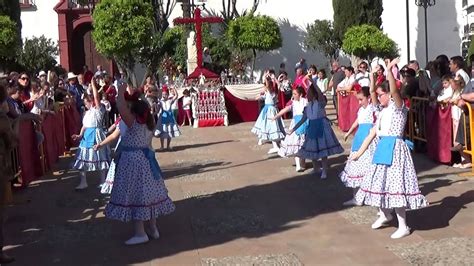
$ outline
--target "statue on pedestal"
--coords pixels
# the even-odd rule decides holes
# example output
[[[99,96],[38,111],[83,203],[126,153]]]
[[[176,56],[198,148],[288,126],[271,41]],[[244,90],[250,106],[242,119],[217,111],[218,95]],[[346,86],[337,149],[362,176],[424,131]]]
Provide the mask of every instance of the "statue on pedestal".
[[[197,51],[195,37],[195,32],[191,31],[188,38],[187,39],[187,71],[188,75],[192,73],[196,68],[198,66],[197,61]]]

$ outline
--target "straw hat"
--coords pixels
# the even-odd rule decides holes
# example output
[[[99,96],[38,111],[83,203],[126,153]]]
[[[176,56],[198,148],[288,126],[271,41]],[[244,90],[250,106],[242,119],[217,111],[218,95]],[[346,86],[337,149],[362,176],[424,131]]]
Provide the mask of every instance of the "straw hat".
[[[67,75],[67,80],[68,80],[72,79],[77,78],[77,74],[76,76],[73,72],[69,72]]]
[[[41,70],[38,75],[38,77],[45,76],[47,76],[47,73],[45,71]]]

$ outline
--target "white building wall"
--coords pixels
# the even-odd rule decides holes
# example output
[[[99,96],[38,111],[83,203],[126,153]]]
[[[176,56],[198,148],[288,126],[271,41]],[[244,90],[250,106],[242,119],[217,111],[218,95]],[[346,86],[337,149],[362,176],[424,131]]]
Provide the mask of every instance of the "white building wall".
[[[322,55],[316,52],[306,50],[303,45],[306,25],[317,19],[327,19],[332,20],[333,16],[332,0],[315,1],[311,0],[300,0],[296,1],[261,1],[257,13],[268,15],[273,17],[280,21],[283,40],[283,47],[268,54],[260,54],[256,66],[261,69],[271,67],[277,68],[280,62],[287,62],[287,70],[291,69],[300,57],[305,57],[309,63],[314,63],[319,66],[324,67],[327,63]],[[400,49],[401,61],[406,62],[411,59],[417,59],[423,66],[425,63],[424,9],[415,5],[415,0],[409,0],[410,38],[410,48],[407,47],[406,6],[406,1],[400,0],[383,0],[384,10],[382,16],[384,32],[397,43]],[[428,25],[429,59],[433,59],[440,54],[445,54],[449,56],[459,55],[465,20],[462,9],[462,0],[437,0],[435,6],[428,8]],[[208,0],[206,4],[207,9],[221,10],[222,0]],[[239,0],[238,10],[242,10],[251,6],[253,0]],[[182,15],[181,7],[178,3],[170,19]],[[408,58],[408,48],[410,52],[410,58]]]
[[[303,44],[306,25],[317,19],[333,19],[332,0],[324,0],[316,1],[312,0],[272,1],[261,1],[257,13],[272,16],[280,22],[283,41],[283,47],[268,54],[260,53],[257,60],[257,68],[263,69],[270,67],[277,68],[281,62],[286,62],[287,70],[291,70],[296,62],[302,57],[306,58],[308,62],[322,67],[327,65],[326,59],[319,53],[306,50]],[[449,56],[457,55],[461,53],[460,45],[463,34],[463,25],[474,22],[462,7],[462,0],[437,0],[435,6],[428,8],[429,52],[430,60],[440,54],[445,54]],[[424,9],[415,5],[415,0],[409,0],[410,20],[410,58],[407,57],[406,1],[400,0],[384,0],[384,11],[382,15],[383,29],[390,37],[396,41],[400,49],[402,63],[412,59],[417,59],[423,66],[425,61],[424,20]],[[57,42],[58,38],[58,16],[53,9],[59,0],[36,0],[35,7],[30,9],[22,9],[21,17],[23,26],[22,33],[22,38],[45,35]],[[206,4],[207,9],[221,10],[222,0],[208,0]],[[244,10],[251,6],[253,0],[239,0],[238,10]],[[170,23],[176,17],[182,16],[181,6],[178,2],[170,18]],[[469,5],[474,4],[474,0],[468,0]]]
[[[37,37],[43,35],[48,38],[50,38],[57,43],[59,39],[58,26],[58,15],[53,9],[59,1],[53,0],[36,0],[34,6],[30,8],[23,9],[21,10],[22,32],[22,38],[26,38]]]

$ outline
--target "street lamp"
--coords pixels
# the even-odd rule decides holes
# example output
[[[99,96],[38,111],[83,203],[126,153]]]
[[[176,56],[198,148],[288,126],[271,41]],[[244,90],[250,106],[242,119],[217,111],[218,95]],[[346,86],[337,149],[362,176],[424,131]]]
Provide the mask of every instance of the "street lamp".
[[[415,0],[415,4],[420,7],[423,7],[424,9],[424,15],[425,33],[425,47],[426,65],[428,62],[428,34],[427,15],[427,8],[435,5],[436,4],[436,0]]]

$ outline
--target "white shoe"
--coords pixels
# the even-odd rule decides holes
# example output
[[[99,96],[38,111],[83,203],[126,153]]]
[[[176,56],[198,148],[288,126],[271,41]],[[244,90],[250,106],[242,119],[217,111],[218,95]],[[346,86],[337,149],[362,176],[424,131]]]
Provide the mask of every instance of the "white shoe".
[[[278,153],[279,149],[277,148],[273,148],[269,150],[267,154],[271,154]]]
[[[158,230],[157,229],[155,230],[148,231],[147,229],[147,232],[146,232],[148,236],[152,239],[156,240],[160,238],[160,235]]]
[[[305,168],[299,167],[297,169],[296,167],[296,172],[304,172],[305,170]]]
[[[87,188],[88,188],[88,187],[87,183],[82,183],[78,185],[75,189],[76,190],[83,190]]]
[[[398,228],[391,236],[392,239],[397,239],[402,238],[411,234],[411,231],[409,227],[404,227],[406,228]]]
[[[358,203],[354,198],[352,199],[347,201],[343,203],[343,206],[362,206],[362,204]]]
[[[394,217],[390,214],[385,217],[380,216],[371,226],[372,229],[378,229],[390,222],[393,218]]]
[[[327,179],[327,174],[325,170],[324,169],[321,173],[321,179],[324,179],[322,180]]]
[[[133,245],[142,244],[148,242],[149,240],[148,236],[146,234],[143,236],[134,236],[125,242],[125,245]]]

